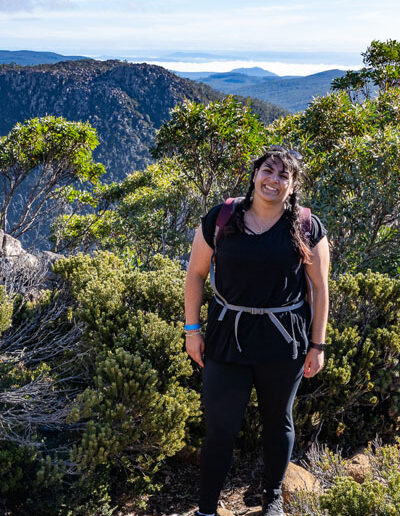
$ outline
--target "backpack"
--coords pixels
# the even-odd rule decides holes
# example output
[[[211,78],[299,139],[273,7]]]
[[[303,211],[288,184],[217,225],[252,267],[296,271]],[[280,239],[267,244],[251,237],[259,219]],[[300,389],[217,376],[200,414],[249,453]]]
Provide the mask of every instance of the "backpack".
[[[222,206],[217,216],[213,241],[214,241],[214,251],[211,259],[210,270],[210,276],[212,273],[212,279],[213,289],[215,289],[215,259],[218,241],[224,227],[228,222],[231,217],[244,197],[239,197],[235,198],[228,198]],[[310,238],[312,225],[311,218],[311,212],[310,208],[300,207],[300,215],[301,225],[304,236],[308,239]],[[313,289],[311,279],[305,271],[307,292],[306,298],[309,305],[310,306],[311,318],[308,331],[310,331],[313,318]]]

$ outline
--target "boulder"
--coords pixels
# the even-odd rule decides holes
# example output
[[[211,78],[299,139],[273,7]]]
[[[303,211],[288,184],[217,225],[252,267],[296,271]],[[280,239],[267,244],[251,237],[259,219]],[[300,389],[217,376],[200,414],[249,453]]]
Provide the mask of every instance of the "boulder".
[[[288,501],[293,494],[297,491],[302,490],[318,493],[321,488],[320,484],[317,478],[312,475],[309,471],[300,466],[290,462],[288,466],[282,488],[282,495],[285,501]]]
[[[353,478],[356,482],[360,483],[364,482],[367,473],[371,473],[371,467],[370,462],[368,456],[364,453],[356,453],[355,455],[346,461],[345,468],[347,474]]]
[[[57,281],[57,277],[51,270],[51,265],[58,259],[62,257],[62,255],[46,251],[40,252],[34,255],[29,253],[23,249],[20,241],[0,230],[0,276],[2,283],[7,283],[7,280],[18,284],[21,292],[36,297],[42,289],[51,288],[53,284]]]
[[[17,257],[24,253],[26,253],[23,249],[20,241],[16,239],[9,235],[3,232],[2,238],[1,257]]]

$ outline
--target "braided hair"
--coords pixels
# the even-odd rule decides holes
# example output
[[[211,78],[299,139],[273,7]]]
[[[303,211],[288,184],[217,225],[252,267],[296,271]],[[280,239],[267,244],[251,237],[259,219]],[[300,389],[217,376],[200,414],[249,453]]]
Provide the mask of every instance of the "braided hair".
[[[228,223],[224,228],[224,234],[231,234],[241,232],[245,232],[244,214],[251,206],[253,200],[252,196],[254,188],[254,176],[256,172],[268,158],[279,159],[282,163],[284,168],[292,176],[293,184],[293,193],[289,195],[285,206],[291,227],[291,237],[297,251],[301,257],[303,263],[308,264],[311,262],[311,251],[307,240],[302,229],[300,215],[300,207],[298,201],[298,194],[302,172],[299,160],[295,157],[295,153],[281,146],[279,150],[269,149],[260,157],[253,162],[253,169],[250,177],[249,186],[245,196],[238,206],[236,210]]]

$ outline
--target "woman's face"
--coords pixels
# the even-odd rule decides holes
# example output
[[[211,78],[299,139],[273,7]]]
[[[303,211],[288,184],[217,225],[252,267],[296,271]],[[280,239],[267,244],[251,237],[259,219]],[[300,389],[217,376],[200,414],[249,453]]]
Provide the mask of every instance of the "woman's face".
[[[255,172],[253,180],[255,185],[254,194],[265,200],[283,204],[288,196],[293,192],[293,179],[291,174],[286,170],[285,170],[282,162],[278,157],[273,158],[269,157]]]

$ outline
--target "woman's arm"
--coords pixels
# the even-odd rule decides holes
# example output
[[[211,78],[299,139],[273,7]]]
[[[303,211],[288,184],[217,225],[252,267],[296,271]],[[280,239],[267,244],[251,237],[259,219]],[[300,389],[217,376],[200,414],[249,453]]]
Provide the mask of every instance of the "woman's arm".
[[[191,254],[187,272],[185,287],[185,310],[186,324],[195,324],[199,323],[200,317],[200,311],[203,295],[205,281],[209,272],[210,262],[213,252],[213,250],[204,239],[201,226],[199,226],[196,231],[193,242]],[[204,342],[202,336],[198,334],[193,335],[187,334],[186,339],[186,349],[191,358],[195,361],[202,367],[204,367],[202,356],[204,352]]]
[[[328,283],[329,263],[329,249],[327,237],[325,235],[312,250],[312,263],[306,266],[306,271],[311,281],[313,288],[313,309],[314,313],[312,325],[311,340],[316,344],[325,342],[325,336],[329,307]],[[313,348],[310,348],[305,361],[304,372],[305,377],[312,377],[322,369],[324,361],[324,352]]]

